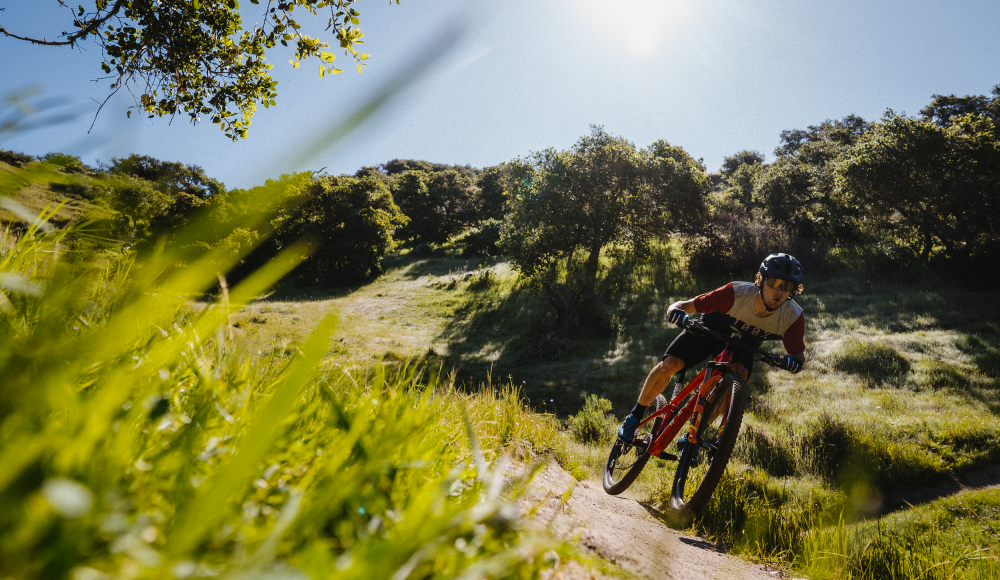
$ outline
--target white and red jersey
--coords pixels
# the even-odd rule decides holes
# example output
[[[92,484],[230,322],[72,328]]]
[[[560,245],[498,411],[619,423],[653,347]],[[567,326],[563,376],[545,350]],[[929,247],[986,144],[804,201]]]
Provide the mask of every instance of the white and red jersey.
[[[775,340],[781,337],[785,349],[788,354],[799,356],[805,352],[804,335],[805,323],[803,309],[793,299],[788,299],[775,311],[767,316],[762,316],[757,313],[754,303],[760,290],[752,283],[746,282],[734,282],[694,298],[694,305],[697,311],[706,314],[702,319],[705,325],[714,330],[730,334],[734,331],[739,332],[743,341],[758,345],[765,340]]]

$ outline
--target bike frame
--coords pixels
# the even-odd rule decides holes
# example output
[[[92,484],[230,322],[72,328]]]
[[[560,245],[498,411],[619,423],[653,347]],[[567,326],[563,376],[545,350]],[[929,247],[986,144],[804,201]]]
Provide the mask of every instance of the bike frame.
[[[698,423],[704,412],[705,405],[715,396],[713,389],[726,374],[723,370],[731,372],[732,351],[728,345],[700,371],[698,375],[685,386],[677,396],[664,407],[640,422],[639,427],[660,416],[671,417],[670,421],[661,427],[659,434],[654,434],[654,438],[646,452],[653,456],[668,459],[677,459],[672,455],[662,453],[682,428],[685,422],[690,418],[688,441],[693,444],[698,444]],[[679,410],[680,402],[697,388],[698,392]],[[728,419],[728,406],[726,415],[722,420],[722,429]]]

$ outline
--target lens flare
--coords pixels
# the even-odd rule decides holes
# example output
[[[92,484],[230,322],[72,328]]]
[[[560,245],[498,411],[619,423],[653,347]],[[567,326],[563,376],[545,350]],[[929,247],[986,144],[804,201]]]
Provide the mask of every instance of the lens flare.
[[[581,14],[592,26],[601,39],[624,49],[633,56],[644,57],[653,55],[659,48],[692,14],[695,3],[689,0],[620,0],[612,4],[598,0],[581,0],[573,4]]]

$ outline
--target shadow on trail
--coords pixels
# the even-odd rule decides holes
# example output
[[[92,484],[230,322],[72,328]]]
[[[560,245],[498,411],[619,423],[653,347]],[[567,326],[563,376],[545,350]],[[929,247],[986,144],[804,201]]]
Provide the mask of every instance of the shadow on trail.
[[[660,521],[669,527],[676,529],[685,529],[687,522],[671,516],[669,511],[669,507],[662,503],[655,503],[640,501],[638,503],[646,510],[649,515]]]
[[[726,553],[718,546],[709,542],[694,538],[682,537],[678,540],[681,542],[701,549],[719,553]]]

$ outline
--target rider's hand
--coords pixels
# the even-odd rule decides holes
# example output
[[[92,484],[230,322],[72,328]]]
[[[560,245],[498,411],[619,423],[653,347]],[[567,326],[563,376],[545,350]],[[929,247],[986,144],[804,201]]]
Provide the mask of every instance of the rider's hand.
[[[802,370],[804,362],[801,358],[790,355],[784,355],[783,361],[788,371],[794,374],[799,372]]]
[[[689,316],[683,309],[676,308],[669,310],[667,317],[667,322],[678,326],[683,327],[689,322]]]

